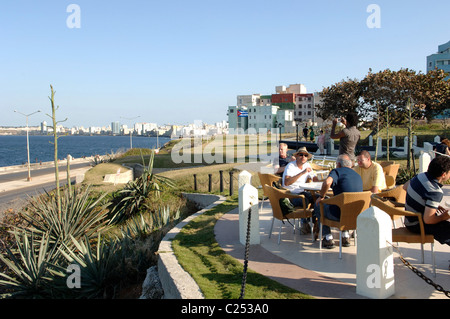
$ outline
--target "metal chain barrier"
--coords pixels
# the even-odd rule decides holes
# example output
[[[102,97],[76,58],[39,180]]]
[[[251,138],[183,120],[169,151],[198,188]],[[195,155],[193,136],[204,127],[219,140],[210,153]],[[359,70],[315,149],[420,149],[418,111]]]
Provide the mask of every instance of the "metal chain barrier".
[[[432,286],[438,291],[444,293],[449,299],[450,297],[450,291],[446,290],[441,286],[432,281],[431,279],[426,276],[416,268],[407,261],[402,255],[398,248],[388,241],[386,242],[393,247],[397,252],[399,255],[400,260],[402,261],[404,265],[417,275],[419,277],[422,279],[428,284]]]
[[[250,238],[250,233],[251,215],[251,211],[252,203],[250,203],[250,206],[248,212],[248,222],[247,226],[246,243],[245,247],[244,264],[242,281],[241,288],[241,293],[239,299],[243,299],[245,294],[245,289],[247,277],[248,264],[249,250],[250,244],[249,246]]]

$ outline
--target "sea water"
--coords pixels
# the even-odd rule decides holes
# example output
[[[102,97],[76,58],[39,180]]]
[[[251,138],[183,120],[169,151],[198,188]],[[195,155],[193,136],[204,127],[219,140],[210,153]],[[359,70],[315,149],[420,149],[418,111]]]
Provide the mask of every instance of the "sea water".
[[[158,143],[159,147],[170,140],[170,138],[164,137],[149,137],[133,136],[130,141],[130,136],[85,136],[69,135],[58,137],[58,159],[63,159],[70,155],[75,158],[86,157],[100,155],[110,154],[128,150],[131,146],[134,148],[156,148]],[[5,136],[0,136],[0,167],[25,164],[27,161],[27,140],[25,135],[7,135]],[[53,136],[41,135],[29,135],[30,163],[48,162],[54,160],[54,140]]]

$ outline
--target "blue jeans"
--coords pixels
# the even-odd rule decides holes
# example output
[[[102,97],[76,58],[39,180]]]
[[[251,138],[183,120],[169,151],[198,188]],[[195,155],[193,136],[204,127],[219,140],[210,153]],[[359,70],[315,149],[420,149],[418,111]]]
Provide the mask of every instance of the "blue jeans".
[[[290,202],[292,203],[294,207],[303,207],[303,199],[301,198],[290,198]],[[308,203],[313,203],[313,199],[312,195],[309,191],[305,191],[305,192],[300,193],[300,195],[304,195],[306,200],[306,205],[308,205]],[[307,220],[303,218],[301,220],[302,224],[306,222],[307,222]]]
[[[324,204],[323,206],[324,216],[328,219],[336,221],[340,221],[340,210],[339,212],[332,210],[330,210],[330,205]],[[314,215],[317,219],[318,223],[319,228],[320,226],[320,216],[321,218],[320,209],[320,205],[316,204],[315,203],[314,210]],[[329,234],[331,234],[331,231],[329,226],[325,225],[323,225],[322,230],[322,236],[324,237]]]

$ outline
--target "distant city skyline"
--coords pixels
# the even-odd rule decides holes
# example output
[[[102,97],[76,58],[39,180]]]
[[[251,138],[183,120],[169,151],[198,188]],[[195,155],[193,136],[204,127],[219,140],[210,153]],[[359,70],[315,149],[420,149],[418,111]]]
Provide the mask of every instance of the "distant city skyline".
[[[50,120],[50,85],[56,90],[57,120],[69,119],[62,123],[65,127],[82,126],[104,126],[116,121],[126,124],[122,117],[132,118],[137,117],[143,122],[180,125],[200,120],[210,124],[226,120],[228,106],[236,105],[236,96],[256,93],[273,94],[276,86],[303,83],[309,93],[320,92],[323,88],[348,78],[362,79],[369,71],[406,68],[426,72],[426,57],[436,52],[438,46],[449,41],[448,17],[450,2],[442,0],[418,1],[366,1],[354,0],[342,2],[329,0],[309,1],[292,0],[272,1],[168,1],[97,1],[20,0],[0,2],[0,30],[2,71],[0,75],[0,109],[3,113],[0,126],[25,126],[25,117],[14,110],[27,114],[42,110],[29,118],[29,126]]]

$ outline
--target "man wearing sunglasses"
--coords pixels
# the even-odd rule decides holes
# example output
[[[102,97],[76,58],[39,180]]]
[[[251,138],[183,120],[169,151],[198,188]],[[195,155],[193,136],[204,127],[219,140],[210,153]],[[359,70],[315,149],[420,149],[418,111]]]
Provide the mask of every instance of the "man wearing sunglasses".
[[[286,167],[284,171],[282,179],[282,183],[283,187],[289,189],[291,193],[304,195],[306,199],[306,204],[313,203],[313,197],[309,191],[305,191],[302,185],[306,183],[309,177],[314,181],[318,181],[317,177],[309,163],[307,161],[313,156],[307,151],[306,147],[302,147],[296,151],[293,155],[296,160],[289,163]],[[297,207],[302,207],[303,203],[301,198],[295,198],[290,200],[293,205]],[[310,232],[311,230],[308,223],[302,223],[301,231],[305,234]]]

